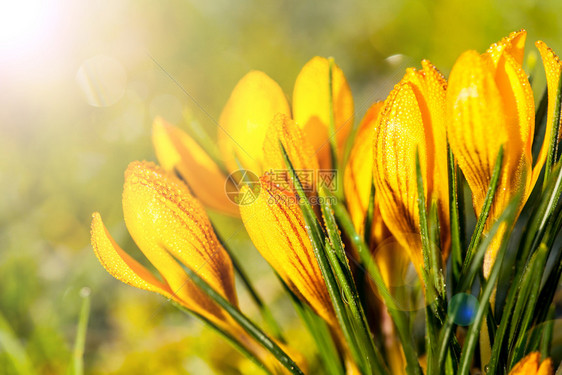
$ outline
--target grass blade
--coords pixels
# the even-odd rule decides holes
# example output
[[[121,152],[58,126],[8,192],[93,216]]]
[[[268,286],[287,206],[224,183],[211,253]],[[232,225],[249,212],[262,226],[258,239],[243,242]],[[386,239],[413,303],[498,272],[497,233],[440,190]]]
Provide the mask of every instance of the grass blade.
[[[268,336],[250,320],[237,308],[231,304],[221,295],[217,292],[204,280],[194,271],[187,266],[183,266],[184,270],[193,282],[200,288],[214,301],[228,313],[245,331],[267,350],[292,374],[305,375],[294,361],[279,347],[277,343]]]
[[[82,375],[84,372],[83,355],[84,357],[85,343],[90,311],[90,288],[82,288],[80,295],[82,299],[82,303],[79,318],[76,336],[73,351],[73,373],[76,375]]]
[[[422,371],[418,361],[418,357],[409,322],[408,315],[403,311],[398,310],[397,306],[390,292],[384,282],[379,269],[372,257],[368,247],[361,237],[356,231],[352,221],[344,205],[339,200],[334,207],[334,214],[340,225],[341,230],[344,232],[356,250],[360,258],[360,264],[367,272],[375,286],[379,295],[383,300],[389,314],[394,322],[405,356],[407,365],[406,370],[407,374],[412,375],[421,375]]]

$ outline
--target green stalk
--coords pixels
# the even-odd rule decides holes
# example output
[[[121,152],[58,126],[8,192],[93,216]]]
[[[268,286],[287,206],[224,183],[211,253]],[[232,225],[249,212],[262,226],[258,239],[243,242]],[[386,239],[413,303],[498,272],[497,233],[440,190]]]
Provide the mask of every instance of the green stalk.
[[[465,271],[472,259],[474,250],[478,245],[481,240],[485,226],[493,201],[497,188],[502,167],[504,149],[501,145],[497,155],[494,168],[485,200],[469,245],[463,266],[463,271]]]
[[[451,252],[452,282],[453,290],[455,290],[461,273],[463,260],[461,234],[461,228],[459,214],[458,192],[459,188],[459,178],[455,164],[454,157],[452,150],[448,146],[449,193],[450,205],[449,205],[451,237]]]
[[[379,269],[372,257],[368,247],[361,237],[356,231],[352,221],[344,205],[339,201],[334,207],[334,214],[340,225],[339,226],[349,239],[356,250],[360,258],[361,264],[366,270],[383,300],[389,314],[394,322],[405,356],[407,364],[406,371],[408,375],[421,375],[422,371],[418,361],[418,355],[416,351],[414,342],[407,314],[403,311],[398,310],[395,302],[383,279]]]
[[[530,225],[527,231],[527,237],[523,246],[518,255],[519,261],[517,262],[516,271],[504,305],[501,320],[496,335],[492,349],[491,359],[489,365],[489,371],[494,374],[500,364],[500,358],[503,353],[502,351],[505,347],[504,339],[510,324],[513,310],[519,293],[521,288],[522,274],[526,267],[529,255],[541,242],[554,212],[562,189],[562,169],[559,162],[554,168],[554,172],[557,176],[556,179],[551,179],[547,181],[547,185],[542,194],[542,199],[537,209],[529,221]],[[543,300],[542,296],[538,298],[543,302],[552,301],[552,296]],[[557,219],[556,222],[562,223]]]
[[[90,292],[89,288],[84,288],[79,292],[82,299],[82,303],[79,318],[75,341],[73,351],[73,373],[76,375],[82,375],[84,372],[84,367],[83,360],[85,345],[87,329],[90,311]]]
[[[549,146],[544,174],[544,182],[548,181],[551,173],[552,166],[557,162],[558,152],[558,138],[560,130],[561,115],[562,87],[562,75],[559,79],[554,113],[551,134],[545,134],[545,137],[549,135]]]
[[[427,365],[427,373],[432,375],[435,371],[434,367],[435,365],[434,350],[437,345],[437,334],[443,322],[444,316],[444,297],[439,292],[438,285],[440,284],[439,269],[434,269],[435,258],[439,256],[437,247],[432,243],[429,229],[423,180],[419,158],[419,152],[416,150],[416,178],[418,194],[418,202],[419,224],[420,233],[424,266],[422,270],[422,274],[425,287],[426,316],[426,343]]]
[[[516,323],[519,327],[519,334],[514,344],[514,353],[511,360],[510,368],[521,359],[523,358],[527,335],[527,329],[530,325],[532,321],[536,303],[538,298],[541,281],[545,264],[549,253],[549,249],[543,242],[533,257],[530,268],[531,271],[529,281],[531,285],[528,298],[525,298],[525,303],[526,307],[520,324]]]
[[[217,292],[202,278],[194,271],[185,265],[183,268],[192,281],[210,297],[215,302],[227,312],[245,331],[267,350],[292,374],[305,375],[296,363],[280,348],[277,343],[268,336],[241,312],[238,308],[234,306],[221,295]]]
[[[351,319],[355,327],[355,331],[358,337],[360,349],[363,349],[366,360],[375,364],[377,373],[387,372],[382,358],[377,348],[374,343],[362,305],[349,266],[345,253],[339,232],[333,213],[332,208],[327,199],[326,191],[323,187],[320,192],[320,196],[323,200],[321,207],[325,225],[330,242],[330,246],[326,252],[329,261],[347,301]]]
[[[465,274],[461,274],[456,292],[462,292],[468,289],[472,284],[476,275],[482,270],[482,264],[486,251],[499,229],[503,223],[509,227],[515,216],[518,203],[516,197],[508,206],[504,212],[493,226],[488,235],[479,245]],[[447,352],[449,348],[450,339],[455,327],[454,321],[457,311],[453,310],[448,316],[440,333],[439,340],[439,344],[438,359],[436,368],[441,369],[445,361]]]
[[[479,304],[475,319],[470,327],[465,340],[461,355],[458,373],[462,375],[469,374],[470,368],[478,340],[482,322],[485,317],[490,304],[490,297],[493,291],[496,287],[496,283],[498,278],[501,266],[507,247],[507,230],[503,237],[502,245],[495,261],[488,279],[481,293]],[[488,370],[489,373],[495,373]]]
[[[251,352],[235,338],[210,320],[203,316],[191,310],[187,309],[183,306],[174,301],[171,301],[174,306],[183,312],[188,315],[192,315],[201,320],[221,336],[227,340],[234,348],[260,368],[263,371],[268,375],[272,375],[263,362]]]
[[[37,373],[33,367],[32,363],[27,354],[25,349],[14,332],[7,319],[0,313],[0,350],[7,355],[8,359],[12,363],[13,367],[18,374],[25,375],[31,375]],[[5,369],[5,365],[1,367]]]
[[[336,276],[333,271],[327,258],[325,250],[325,243],[323,239],[322,229],[308,200],[297,175],[283,145],[280,143],[281,150],[286,164],[288,168],[297,193],[300,199],[299,203],[301,208],[315,257],[317,261],[327,288],[337,318],[342,330],[344,336],[349,345],[351,353],[354,359],[362,369],[368,373],[371,373],[371,363],[361,355],[362,351],[359,343],[353,329],[352,323],[348,314],[346,305],[343,300],[340,288],[336,280]]]
[[[275,319],[269,307],[265,304],[252,284],[252,283],[240,263],[234,255],[232,251],[217,230],[214,230],[218,240],[229,255],[235,271],[246,288],[250,296],[254,303],[258,308],[262,317],[269,328],[273,336],[284,343],[286,342],[283,336],[281,328]]]

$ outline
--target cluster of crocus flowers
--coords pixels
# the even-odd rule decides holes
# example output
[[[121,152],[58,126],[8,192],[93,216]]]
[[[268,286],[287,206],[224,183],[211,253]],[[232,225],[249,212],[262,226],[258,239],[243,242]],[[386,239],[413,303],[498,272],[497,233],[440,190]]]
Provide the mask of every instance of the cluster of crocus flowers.
[[[354,109],[350,88],[340,68],[328,59],[316,56],[303,67],[296,80],[293,92],[292,109],[281,87],[262,71],[251,71],[240,80],[233,90],[219,118],[218,125],[218,160],[213,159],[187,133],[159,118],[154,122],[153,141],[157,157],[163,168],[169,171],[176,171],[189,186],[193,194],[207,207],[235,216],[239,215],[237,207],[225,196],[224,187],[228,174],[243,169],[260,176],[273,167],[279,166],[279,162],[271,164],[270,153],[277,153],[278,145],[266,143],[271,124],[275,117],[284,122],[294,121],[311,147],[318,166],[322,168],[334,168],[330,151],[331,130],[329,124],[333,124],[333,136],[339,145],[336,154],[343,155],[345,142],[352,128]]]
[[[240,217],[253,244],[288,288],[328,324],[349,371],[358,371],[341,330],[342,319],[324,278],[311,230],[299,203],[300,196],[286,164],[287,157],[296,172],[339,168],[349,137],[354,116],[353,99],[343,72],[331,59],[315,57],[304,66],[295,82],[291,107],[280,86],[263,72],[253,71],[239,80],[220,115],[216,153],[208,153],[191,136],[160,118],[154,121],[153,142],[161,168],[151,163],[132,163],[126,171],[122,206],[128,230],[143,253],[160,274],[158,278],[122,250],[111,237],[96,213],[92,223],[92,246],[101,263],[115,277],[128,284],[163,295],[233,335],[267,363],[269,356],[211,299],[185,274],[184,267],[191,269],[234,306],[238,306],[234,282],[232,262],[215,235],[203,207]],[[424,257],[421,234],[420,207],[436,207],[438,249],[445,260],[451,244],[452,203],[451,168],[460,168],[472,192],[475,214],[482,212],[500,148],[503,154],[500,177],[486,225],[487,232],[514,198],[520,194],[519,213],[534,187],[547,158],[550,136],[561,117],[556,102],[562,65],[556,54],[541,41],[536,44],[543,58],[548,84],[548,104],[546,134],[535,164],[532,156],[535,122],[535,109],[532,89],[522,66],[526,33],[519,30],[491,46],[484,54],[469,50],[458,58],[448,80],[426,59],[419,69],[410,68],[384,101],[373,103],[360,123],[344,172],[344,203],[355,231],[343,240],[361,237],[371,249],[384,283],[391,286],[411,261],[419,275],[424,275]],[[259,176],[260,193],[251,201],[237,206],[224,191],[237,188],[227,176],[242,168]],[[538,354],[532,353],[515,366],[511,373],[552,374],[550,360],[539,363]],[[399,372],[405,368],[405,355],[395,340],[386,348],[392,370]],[[318,198],[318,181],[314,172],[312,180],[299,180],[308,199]],[[500,246],[493,242],[486,254],[482,273],[488,277]],[[314,217],[322,231],[329,227],[317,208]],[[376,253],[377,245],[390,238],[401,246],[389,246]],[[396,334],[392,325],[379,324],[382,334]],[[391,323],[390,313],[382,312],[384,318]],[[419,202],[421,190],[427,202]],[[271,171],[286,171],[281,176]],[[242,186],[241,195],[250,188]],[[419,187],[418,173],[424,185]],[[357,256],[350,250],[347,257]]]

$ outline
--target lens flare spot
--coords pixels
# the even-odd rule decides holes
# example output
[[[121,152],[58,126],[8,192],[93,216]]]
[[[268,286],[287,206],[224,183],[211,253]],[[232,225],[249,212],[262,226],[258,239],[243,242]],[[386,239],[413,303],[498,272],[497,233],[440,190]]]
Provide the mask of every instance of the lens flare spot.
[[[474,320],[478,309],[479,303],[476,297],[470,294],[464,293],[460,293],[453,296],[448,307],[448,315],[452,317],[454,323],[460,326],[467,326],[471,324]]]

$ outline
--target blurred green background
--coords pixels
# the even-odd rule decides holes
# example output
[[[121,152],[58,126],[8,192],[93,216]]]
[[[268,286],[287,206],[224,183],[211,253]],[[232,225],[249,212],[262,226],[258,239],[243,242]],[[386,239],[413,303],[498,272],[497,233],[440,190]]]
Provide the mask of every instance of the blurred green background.
[[[89,244],[90,213],[99,210],[113,236],[127,250],[135,249],[123,225],[120,199],[124,168],[133,160],[155,160],[150,139],[152,119],[157,115],[182,126],[182,111],[186,110],[213,135],[215,125],[152,60],[157,61],[215,120],[238,79],[250,69],[263,70],[280,83],[289,97],[298,71],[313,55],[333,56],[350,81],[359,119],[374,100],[382,100],[406,68],[427,57],[447,74],[459,53],[467,49],[483,50],[513,30],[528,29],[528,50],[535,50],[531,43],[540,38],[562,54],[562,2],[558,0],[488,1],[428,1],[406,0],[384,1],[339,1],[171,0],[57,1],[25,0],[0,4],[0,338],[23,350],[20,359],[40,374],[58,374],[68,372],[82,299],[79,291],[84,287],[91,288],[91,313],[84,358],[86,373],[185,374],[236,373],[232,366],[241,359],[226,344],[196,321],[178,312],[161,297],[123,285],[106,273],[96,259]],[[305,353],[308,340],[299,336],[299,323],[267,266],[259,259],[235,221],[226,221],[223,227],[261,290]],[[4,348],[0,346],[0,374],[17,373]],[[242,293],[241,307],[252,316],[258,315]],[[256,370],[248,364],[244,374]]]

